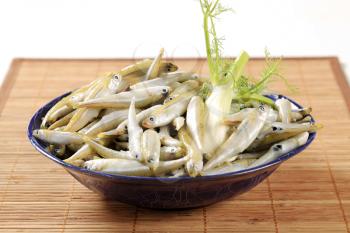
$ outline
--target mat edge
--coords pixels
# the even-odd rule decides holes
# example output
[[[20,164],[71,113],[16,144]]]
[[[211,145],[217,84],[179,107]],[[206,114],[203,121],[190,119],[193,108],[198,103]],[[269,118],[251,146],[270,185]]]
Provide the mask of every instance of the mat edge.
[[[20,66],[24,59],[22,58],[13,58],[11,62],[4,79],[1,85],[0,90],[0,114],[1,116],[4,107],[10,95],[10,93],[17,78],[17,74]]]
[[[154,57],[139,57],[135,58],[125,57],[98,58],[94,57],[88,58],[56,58],[44,57],[40,58],[26,57],[19,57],[14,59],[15,60],[28,61],[75,61],[79,62],[80,61],[89,61],[93,62],[100,61],[118,61],[125,60],[129,61],[145,59],[151,59]],[[290,56],[286,57],[282,57],[283,60],[327,60],[338,59],[338,57],[336,56],[298,56],[292,57],[294,56]],[[196,59],[203,60],[207,59],[204,57],[164,57],[165,60],[194,60]],[[266,58],[264,57],[253,57],[249,59],[252,60],[263,60]],[[235,59],[235,57],[232,57],[228,56],[227,59]],[[280,57],[275,57],[278,58]]]
[[[344,99],[346,103],[348,110],[349,114],[350,112],[350,87],[343,69],[342,68],[340,61],[338,57],[334,57],[330,58],[330,64],[336,80],[339,87],[342,93]]]
[[[21,63],[27,61],[86,61],[90,61],[94,62],[99,61],[116,61],[125,60],[130,61],[143,59],[145,58],[116,57],[118,58],[38,58],[21,57],[12,59],[12,60],[4,80],[1,86],[0,93],[0,115],[8,99],[14,83],[15,83],[18,70]],[[329,60],[333,72],[338,85],[341,91],[349,111],[350,113],[350,87],[340,63],[338,56],[329,56],[315,57],[309,56],[311,57],[284,57],[283,60]],[[187,57],[167,58],[164,59],[185,60],[191,60],[195,59],[204,60],[206,57],[193,58],[195,57]],[[254,57],[250,60],[263,60],[263,57]],[[229,58],[235,58],[233,57],[226,57]]]

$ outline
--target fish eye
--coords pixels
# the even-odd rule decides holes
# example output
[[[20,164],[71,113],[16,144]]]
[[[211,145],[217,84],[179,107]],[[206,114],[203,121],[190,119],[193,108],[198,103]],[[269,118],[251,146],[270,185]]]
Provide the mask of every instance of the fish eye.
[[[173,97],[169,97],[170,102],[172,99],[173,101]]]
[[[278,151],[282,149],[282,145],[279,144],[273,147],[274,152],[275,151]]]
[[[153,122],[154,121],[154,117],[149,117],[149,120]]]
[[[120,78],[118,74],[114,74],[112,78],[117,80],[121,79]]]
[[[277,129],[277,127],[273,126],[272,129],[274,131],[278,130]]]

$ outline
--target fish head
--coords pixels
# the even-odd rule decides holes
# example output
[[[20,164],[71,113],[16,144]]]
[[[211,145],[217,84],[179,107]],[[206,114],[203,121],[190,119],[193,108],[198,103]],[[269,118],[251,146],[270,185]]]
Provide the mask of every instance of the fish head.
[[[164,96],[164,97],[168,95],[170,93],[171,89],[170,87],[165,87],[161,89],[162,96]]]
[[[168,95],[170,96],[166,97],[166,100],[165,98],[164,103],[166,103],[174,99],[174,96],[172,95]]]
[[[145,94],[149,96],[157,97],[161,97],[161,96],[165,97],[170,93],[172,89],[168,86],[151,86],[153,87],[148,87],[135,89],[135,90],[144,95]]]
[[[119,74],[118,73],[114,73],[110,75],[112,76],[111,77],[108,86],[109,89],[112,94],[122,92],[120,91],[125,91],[128,87],[129,85],[127,81]]]
[[[169,72],[173,72],[177,70],[178,68],[179,67],[174,64],[170,62],[166,64],[166,71]]]
[[[142,126],[146,128],[154,128],[158,126],[159,120],[158,122],[158,117],[155,115],[151,115],[149,116],[142,121]]]
[[[271,118],[271,121],[275,122],[275,117],[277,121],[277,116],[275,111],[272,108],[265,104],[260,104],[258,108],[258,110],[259,116],[265,119],[264,121],[269,118]]]
[[[38,138],[42,135],[39,133],[43,131],[40,131],[36,129],[34,131],[33,129],[32,135],[37,138]]]
[[[147,88],[147,93],[148,91],[150,95],[158,96],[160,95],[164,97],[169,96],[167,95],[171,92],[171,88],[168,86],[157,86],[155,87]]]

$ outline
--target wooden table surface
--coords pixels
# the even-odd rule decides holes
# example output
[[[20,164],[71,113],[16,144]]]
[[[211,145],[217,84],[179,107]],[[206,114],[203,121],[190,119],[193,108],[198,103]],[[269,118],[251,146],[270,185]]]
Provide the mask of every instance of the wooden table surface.
[[[0,92],[0,232],[174,232],[349,232],[350,210],[350,121],[349,117],[350,99],[350,91],[336,57],[323,58],[288,58],[284,60],[284,73],[291,83],[299,87],[299,92],[291,94],[279,83],[273,84],[274,88],[305,106],[312,106],[314,118],[324,125],[313,144],[305,151],[286,162],[264,182],[249,192],[234,199],[230,199],[208,207],[181,211],[160,211],[141,209],[117,202],[107,201],[78,183],[63,169],[34,150],[28,141],[26,135],[26,128],[30,118],[37,109],[54,97],[89,82],[104,72],[116,70],[134,61],[122,59],[99,60],[20,59],[14,60]],[[179,59],[175,61],[182,69],[208,73],[202,59]],[[263,67],[263,61],[255,58],[249,65],[247,72],[257,76]]]

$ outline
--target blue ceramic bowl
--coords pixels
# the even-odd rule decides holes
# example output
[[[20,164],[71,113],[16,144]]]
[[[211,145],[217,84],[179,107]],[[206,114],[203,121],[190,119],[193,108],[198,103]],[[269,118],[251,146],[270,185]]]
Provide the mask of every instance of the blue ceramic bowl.
[[[107,198],[134,205],[140,207],[162,209],[179,209],[200,207],[209,205],[231,197],[233,197],[248,191],[260,183],[279,167],[281,163],[285,161],[304,150],[315,138],[316,133],[310,133],[307,143],[271,162],[260,166],[235,172],[218,175],[214,175],[194,178],[190,177],[169,178],[149,177],[136,177],[119,175],[115,175],[92,171],[82,168],[74,166],[64,162],[52,154],[45,150],[45,143],[35,138],[32,133],[34,129],[39,129],[42,119],[50,108],[61,99],[70,93],[68,93],[54,99],[38,110],[32,118],[28,127],[28,138],[36,150],[51,160],[60,165],[82,184],[94,191],[101,194]],[[274,100],[281,98],[288,98],[280,95],[270,95],[268,97]],[[289,99],[297,108],[302,108],[299,104]]]

